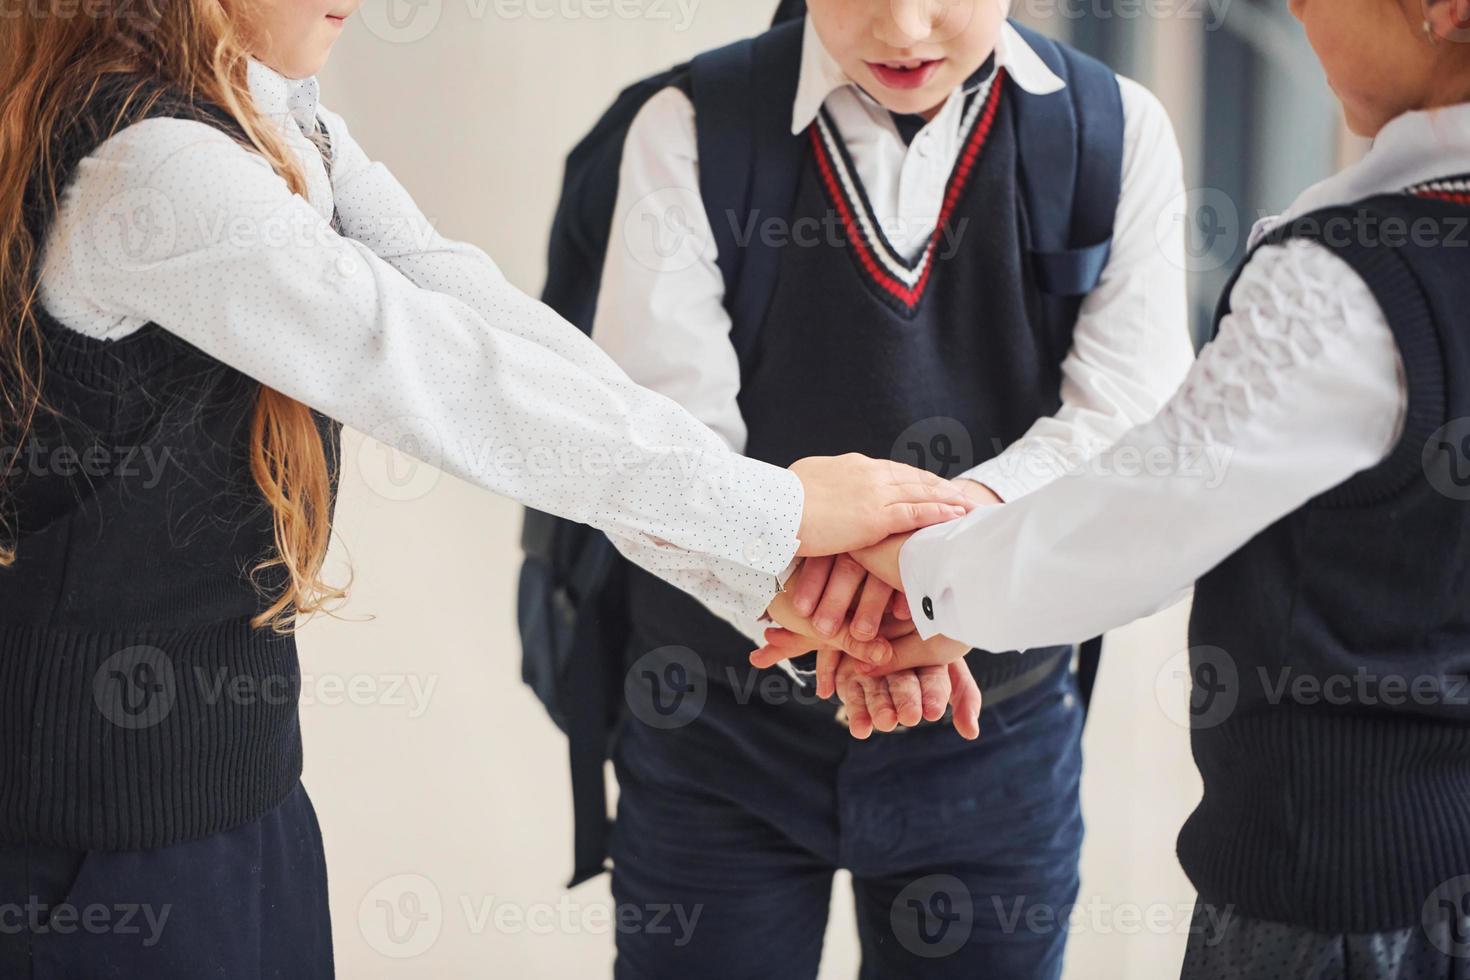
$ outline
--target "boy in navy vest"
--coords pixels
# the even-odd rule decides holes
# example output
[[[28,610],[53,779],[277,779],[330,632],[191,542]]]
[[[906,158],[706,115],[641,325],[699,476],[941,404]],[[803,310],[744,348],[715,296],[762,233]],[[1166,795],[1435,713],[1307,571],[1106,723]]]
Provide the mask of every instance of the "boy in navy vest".
[[[1140,86],[1120,78],[1124,151],[1111,251],[1097,283],[1059,332],[1044,313],[1051,301],[1027,252],[1033,220],[1021,205],[1022,160],[1016,118],[1028,101],[1053,96],[1065,86],[993,0],[937,5],[886,0],[814,0],[805,22],[776,29],[802,32],[795,87],[781,108],[804,155],[789,214],[760,215],[746,234],[783,236],[779,271],[753,356],[744,362],[733,348],[715,234],[700,195],[697,122],[689,92],[675,84],[645,104],[628,134],[593,336],[637,382],[673,397],[744,453],[782,466],[805,455],[857,452],[903,460],[967,482],[977,503],[1013,500],[1044,484],[1155,412],[1188,370],[1180,155],[1163,108]],[[969,665],[986,696],[981,739],[970,743],[942,724],[921,725],[877,742],[853,742],[831,705],[815,698],[798,673],[754,675],[746,660],[762,624],[728,624],[685,595],[634,569],[627,587],[632,659],[653,655],[684,662],[704,705],[673,720],[635,710],[622,724],[613,754],[621,791],[612,844],[614,893],[619,906],[680,908],[699,919],[691,930],[618,930],[618,977],[816,976],[835,868],[852,870],[866,976],[1057,977],[1061,970],[1066,910],[1077,894],[1081,714],[1068,649],[972,655]],[[1020,898],[1058,910],[1057,920],[1038,930],[1005,917]]]

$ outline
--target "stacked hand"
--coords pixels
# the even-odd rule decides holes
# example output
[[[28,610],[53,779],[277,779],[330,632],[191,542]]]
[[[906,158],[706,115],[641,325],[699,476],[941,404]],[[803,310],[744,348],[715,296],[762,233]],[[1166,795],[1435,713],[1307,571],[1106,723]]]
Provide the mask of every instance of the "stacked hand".
[[[915,529],[961,516],[973,508],[1001,502],[988,488],[972,481],[947,482],[907,466],[856,458],[878,467],[884,478],[879,490],[880,507],[852,490],[863,483],[835,484],[843,478],[836,464],[855,466],[851,456],[800,461],[791,468],[799,474],[807,466],[815,481],[833,480],[818,491],[832,496],[816,497],[816,513],[829,506],[841,506],[854,522],[843,529],[819,527],[816,541],[807,539],[805,518],[801,554],[807,555],[789,587],[768,610],[780,627],[766,631],[766,645],[751,656],[753,666],[768,667],[815,650],[817,654],[817,690],[820,697],[838,696],[846,707],[850,729],[858,738],[941,718],[947,706],[954,706],[953,724],[964,738],[977,738],[981,695],[963,659],[969,647],[941,636],[925,641],[916,632],[900,578],[898,556],[903,544]],[[808,517],[813,516],[812,484],[808,488]],[[874,537],[872,530],[884,526],[887,533]],[[928,494],[931,500],[910,499]]]

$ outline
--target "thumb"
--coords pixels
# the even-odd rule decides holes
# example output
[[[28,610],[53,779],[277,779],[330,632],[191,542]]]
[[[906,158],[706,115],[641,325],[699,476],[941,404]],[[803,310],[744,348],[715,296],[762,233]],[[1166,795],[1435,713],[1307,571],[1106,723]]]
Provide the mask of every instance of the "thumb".
[[[979,720],[983,701],[982,694],[969,668],[964,661],[949,664],[948,669],[952,685],[951,704],[953,708],[953,724],[958,733],[967,740],[975,740],[980,737]]]

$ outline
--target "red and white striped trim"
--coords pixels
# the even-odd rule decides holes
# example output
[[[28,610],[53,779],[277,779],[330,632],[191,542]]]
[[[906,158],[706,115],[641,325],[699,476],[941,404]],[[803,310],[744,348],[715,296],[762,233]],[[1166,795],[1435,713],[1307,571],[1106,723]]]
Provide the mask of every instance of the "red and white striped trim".
[[[932,259],[945,228],[967,183],[994,122],[1005,72],[997,72],[977,94],[962,123],[962,132],[969,133],[949,181],[940,215],[924,251],[915,262],[909,263],[889,245],[861,190],[858,176],[852,172],[838,142],[840,138],[822,113],[808,130],[819,170],[832,203],[837,208],[860,265],[882,291],[896,299],[910,312],[916,309],[926,289],[933,267]]]
[[[1426,182],[1409,188],[1409,193],[1419,197],[1430,198],[1463,205],[1470,205],[1470,178],[1455,178]]]

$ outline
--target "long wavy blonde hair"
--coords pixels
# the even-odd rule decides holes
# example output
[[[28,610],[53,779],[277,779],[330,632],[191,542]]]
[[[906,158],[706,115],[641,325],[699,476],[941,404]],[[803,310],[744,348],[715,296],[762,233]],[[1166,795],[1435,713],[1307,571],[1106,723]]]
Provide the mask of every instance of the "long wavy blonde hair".
[[[30,0],[23,14],[13,9],[0,18],[0,243],[0,442],[9,458],[0,458],[0,504],[5,500],[8,480],[42,403],[42,334],[36,313],[39,265],[43,244],[25,213],[28,193],[55,210],[61,189],[54,178],[57,138],[104,84],[124,83],[127,93],[112,130],[166,91],[225,110],[238,124],[253,150],[263,156],[296,194],[305,193],[305,179],[275,127],[254,109],[247,83],[250,42],[249,0]],[[301,615],[319,611],[346,593],[323,583],[322,570],[330,538],[331,478],[326,448],[310,408],[262,385],[252,417],[251,474],[273,513],[276,551],[253,570],[258,574],[277,569],[286,573],[287,585],[254,620],[254,626],[291,632]],[[13,565],[18,557],[14,530],[0,513],[0,565]]]

